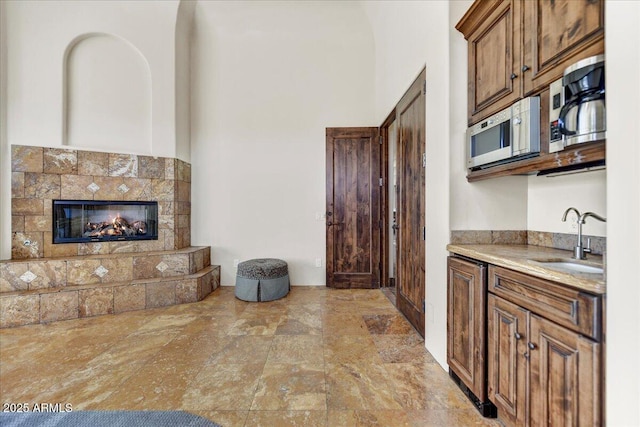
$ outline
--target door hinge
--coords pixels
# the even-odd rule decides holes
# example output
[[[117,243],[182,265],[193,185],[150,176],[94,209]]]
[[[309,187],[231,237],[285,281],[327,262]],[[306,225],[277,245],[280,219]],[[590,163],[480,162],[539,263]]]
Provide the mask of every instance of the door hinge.
[[[422,164],[423,168],[426,168],[426,153],[427,152],[423,153],[422,158]]]
[[[423,240],[426,241],[426,227],[423,227]]]
[[[377,137],[379,138],[379,144],[382,145],[383,143],[383,137],[381,136]]]
[[[424,81],[423,84],[423,94],[427,95],[426,94],[426,81]]]
[[[382,187],[383,185],[383,178],[381,178],[383,177],[379,178],[379,186]]]
[[[422,312],[425,313],[426,311],[426,303],[424,299],[422,302]]]

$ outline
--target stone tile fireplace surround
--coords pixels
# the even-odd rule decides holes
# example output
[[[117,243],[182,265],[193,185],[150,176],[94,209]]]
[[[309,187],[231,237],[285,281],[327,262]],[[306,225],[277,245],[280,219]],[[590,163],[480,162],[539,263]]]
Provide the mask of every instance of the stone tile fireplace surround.
[[[0,261],[0,327],[4,327],[115,313],[197,301],[205,297],[219,286],[220,268],[210,264],[210,247],[190,247],[191,165],[179,159],[27,146],[12,146],[12,260]],[[158,201],[158,240],[145,240],[52,244],[53,199],[72,200]]]

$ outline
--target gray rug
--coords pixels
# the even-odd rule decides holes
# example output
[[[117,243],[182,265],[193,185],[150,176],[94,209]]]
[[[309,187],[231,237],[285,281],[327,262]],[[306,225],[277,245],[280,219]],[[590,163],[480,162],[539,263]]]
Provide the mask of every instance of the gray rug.
[[[56,412],[0,413],[0,426],[5,427],[177,427],[222,427],[202,417],[182,411],[76,411],[74,412]]]

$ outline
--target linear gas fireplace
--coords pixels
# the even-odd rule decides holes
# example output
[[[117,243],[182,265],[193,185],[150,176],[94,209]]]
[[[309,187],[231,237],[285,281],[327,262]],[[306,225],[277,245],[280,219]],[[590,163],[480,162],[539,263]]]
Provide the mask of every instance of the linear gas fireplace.
[[[158,202],[122,201],[66,200],[53,200],[53,244],[70,243],[131,240],[158,240]]]

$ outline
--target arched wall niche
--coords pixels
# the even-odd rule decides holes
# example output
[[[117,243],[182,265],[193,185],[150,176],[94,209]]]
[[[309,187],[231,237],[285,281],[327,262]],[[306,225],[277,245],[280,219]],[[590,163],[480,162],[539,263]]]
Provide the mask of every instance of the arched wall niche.
[[[89,33],[77,37],[68,45],[64,55],[63,92],[63,102],[64,144],[71,147],[113,152],[125,152],[135,154],[150,154],[152,150],[152,82],[149,64],[142,53],[133,44],[122,38],[108,33]]]

